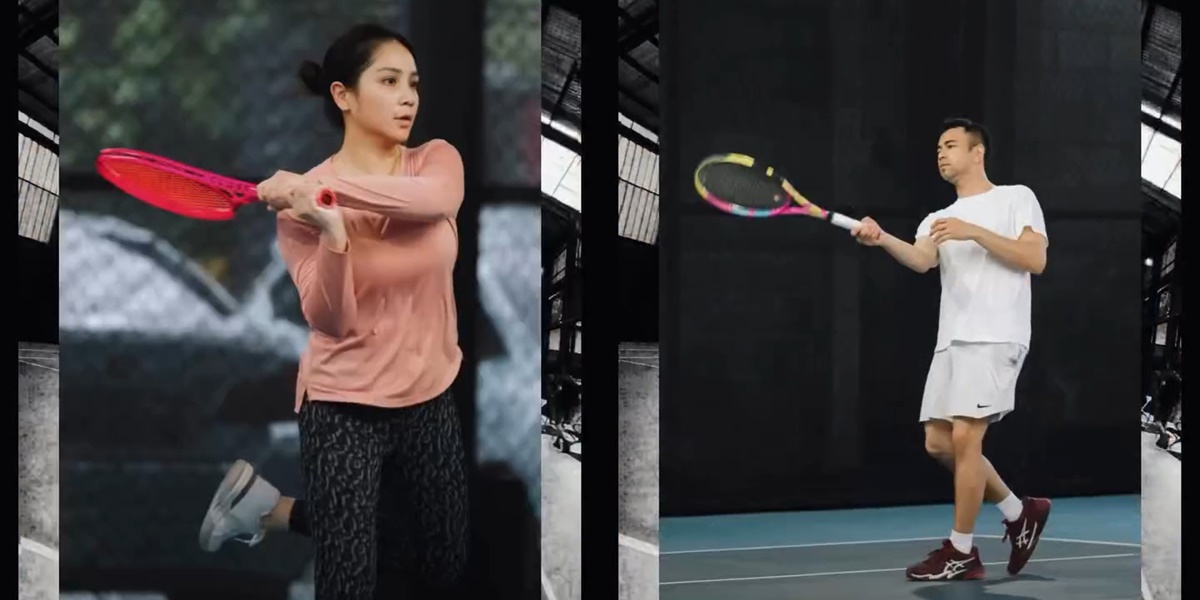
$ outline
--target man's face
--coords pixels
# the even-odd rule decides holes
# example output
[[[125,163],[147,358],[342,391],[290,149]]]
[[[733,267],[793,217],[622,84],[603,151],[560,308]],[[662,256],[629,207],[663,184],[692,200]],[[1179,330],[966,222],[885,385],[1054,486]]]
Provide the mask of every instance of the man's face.
[[[961,127],[946,130],[939,139],[937,150],[937,162],[939,173],[944,180],[953,183],[963,175],[982,163],[983,153],[983,146],[973,143],[972,137]]]

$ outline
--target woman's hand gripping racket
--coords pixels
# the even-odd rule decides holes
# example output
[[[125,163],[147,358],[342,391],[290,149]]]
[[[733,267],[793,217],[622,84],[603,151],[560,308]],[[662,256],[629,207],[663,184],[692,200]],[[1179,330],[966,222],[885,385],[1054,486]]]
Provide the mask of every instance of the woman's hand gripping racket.
[[[259,200],[256,185],[219,175],[148,153],[129,149],[113,148],[102,150],[96,161],[96,167],[99,174],[123,191],[140,200],[157,207],[186,217],[207,220],[231,220],[238,209]],[[331,190],[320,190],[317,201],[319,206],[329,208],[336,205],[336,196]]]
[[[808,200],[770,166],[758,164],[754,157],[738,154],[722,154],[708,157],[698,165],[694,175],[695,187],[700,196],[717,208],[730,214],[746,217],[772,217],[786,215],[802,215],[822,219],[844,229],[852,231],[860,225],[859,221],[835,212],[825,210]]]

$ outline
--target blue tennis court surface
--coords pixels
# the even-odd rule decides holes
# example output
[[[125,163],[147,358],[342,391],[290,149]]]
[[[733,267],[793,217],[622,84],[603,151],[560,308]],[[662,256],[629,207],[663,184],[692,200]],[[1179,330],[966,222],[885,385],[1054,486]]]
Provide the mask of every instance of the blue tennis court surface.
[[[734,515],[661,519],[660,598],[697,600],[738,598],[744,600],[788,599],[854,600],[921,599],[1051,600],[1127,600],[1141,597],[1140,544],[1141,519],[1138,495],[1057,499],[1045,533],[1032,560],[1017,577],[1006,573],[1009,546],[1003,542],[1000,511],[986,505],[981,513],[975,539],[988,572],[985,581],[921,583],[905,581],[904,569],[935,549],[948,534],[953,513],[951,505],[871,509]]]

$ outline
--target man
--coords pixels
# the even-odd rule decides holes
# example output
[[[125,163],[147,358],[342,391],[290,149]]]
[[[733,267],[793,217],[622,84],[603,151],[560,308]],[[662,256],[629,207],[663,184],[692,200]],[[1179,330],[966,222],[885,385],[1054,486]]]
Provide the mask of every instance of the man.
[[[1035,549],[1050,512],[1050,500],[1039,498],[1019,498],[1011,492],[981,452],[985,430],[1014,409],[1016,383],[1029,347],[1031,332],[1031,274],[1040,275],[1046,267],[1048,242],[1042,210],[1033,192],[1023,185],[992,185],[984,170],[990,139],[984,126],[964,119],[947,120],[937,146],[937,165],[942,178],[954,186],[958,200],[923,219],[912,244],[884,232],[875,221],[867,217],[852,233],[861,244],[881,247],[904,266],[921,273],[940,266],[942,288],[937,341],[923,396],[920,419],[925,429],[926,451],[953,472],[955,489],[954,527],[949,538],[925,560],[908,568],[905,574],[912,580],[958,580],[983,578],[985,570],[973,541],[974,525],[983,500],[998,504],[1012,548],[1007,571],[1014,576],[1023,568]]]

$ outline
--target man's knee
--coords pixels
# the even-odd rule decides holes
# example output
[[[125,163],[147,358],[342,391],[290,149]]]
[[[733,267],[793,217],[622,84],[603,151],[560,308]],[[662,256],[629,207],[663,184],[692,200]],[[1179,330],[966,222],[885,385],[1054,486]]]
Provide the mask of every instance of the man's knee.
[[[987,428],[988,422],[982,419],[966,418],[959,418],[954,420],[951,435],[952,452],[956,456],[967,454],[982,453],[982,441]]]
[[[950,430],[946,428],[931,424],[926,427],[925,446],[926,451],[931,457],[945,465],[952,465],[954,458],[954,448]]]

